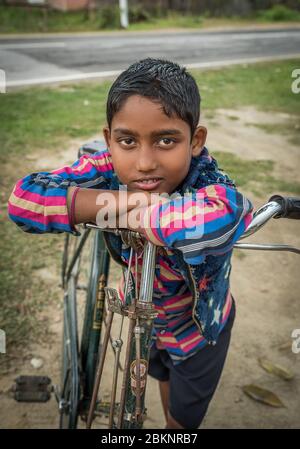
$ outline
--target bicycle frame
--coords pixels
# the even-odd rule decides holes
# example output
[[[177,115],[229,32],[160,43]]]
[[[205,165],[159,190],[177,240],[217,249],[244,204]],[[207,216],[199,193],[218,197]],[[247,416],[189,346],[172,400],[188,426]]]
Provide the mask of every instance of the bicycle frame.
[[[136,290],[136,295],[128,306],[122,303],[116,290],[111,288],[106,288],[109,313],[109,326],[107,326],[102,351],[87,422],[87,428],[91,427],[97,397],[102,375],[108,340],[108,336],[110,332],[112,320],[115,313],[122,315],[122,323],[125,316],[129,318],[129,326],[127,342],[125,363],[122,386],[117,425],[114,421],[115,402],[116,390],[118,375],[118,358],[116,358],[114,369],[110,410],[109,428],[138,428],[142,426],[145,415],[145,405],[144,407],[147,373],[149,360],[153,321],[157,314],[152,303],[153,286],[156,255],[156,248],[151,242],[145,242],[144,253],[141,277],[141,288],[139,294]],[[127,297],[129,276],[132,263],[133,249],[131,248],[125,291],[125,300]],[[120,337],[115,341],[119,351],[123,343]],[[132,344],[134,338],[135,344]]]

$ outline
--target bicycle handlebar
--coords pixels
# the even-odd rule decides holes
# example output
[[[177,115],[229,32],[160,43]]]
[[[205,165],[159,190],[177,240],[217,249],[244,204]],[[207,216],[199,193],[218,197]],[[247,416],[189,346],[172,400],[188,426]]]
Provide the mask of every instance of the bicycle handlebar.
[[[271,218],[281,218],[300,219],[300,198],[290,197],[284,197],[280,195],[273,195],[266,204],[254,212],[253,218],[247,229],[240,238],[239,241],[252,235],[265,225]],[[287,251],[300,254],[300,249],[289,245],[271,244],[258,244],[236,243],[233,248],[256,250],[281,251]]]
[[[284,197],[280,195],[274,195],[269,199],[269,203],[270,201],[274,201],[281,205],[281,212],[278,214],[273,217],[275,218],[283,218],[296,219],[300,219],[300,198],[292,197]]]
[[[274,217],[280,213],[282,209],[279,203],[275,201],[272,201],[267,203],[254,212],[252,220],[247,229],[240,238],[240,240],[250,236],[256,232],[262,227],[273,217]]]

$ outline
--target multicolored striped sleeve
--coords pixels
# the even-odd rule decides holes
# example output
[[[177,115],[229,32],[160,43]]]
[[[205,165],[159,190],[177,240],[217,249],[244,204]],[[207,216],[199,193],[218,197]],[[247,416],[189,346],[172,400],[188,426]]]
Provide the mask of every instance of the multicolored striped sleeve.
[[[37,234],[44,233],[55,233],[68,232],[79,236],[79,232],[71,226],[68,213],[67,202],[67,195],[68,187],[73,186],[78,186],[84,188],[107,188],[107,181],[111,178],[113,171],[113,167],[110,154],[105,149],[92,155],[83,155],[75,162],[71,166],[67,166],[48,172],[33,173],[19,180],[15,185],[8,201],[8,216],[14,222],[25,232]]]
[[[154,204],[144,209],[142,216],[142,227],[148,240],[157,245],[176,248],[182,251],[185,261],[192,265],[202,263],[208,254],[215,255],[222,254],[230,250],[247,228],[251,221],[253,207],[250,201],[234,188],[223,184],[213,184],[184,196],[177,195],[174,199],[170,198],[169,202]]]

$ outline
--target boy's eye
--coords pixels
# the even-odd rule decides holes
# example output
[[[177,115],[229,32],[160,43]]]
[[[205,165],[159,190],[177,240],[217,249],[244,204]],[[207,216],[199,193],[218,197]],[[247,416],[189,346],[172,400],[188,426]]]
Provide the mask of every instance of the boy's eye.
[[[121,140],[119,142],[123,144],[125,144],[125,146],[129,146],[133,144],[132,143],[135,141],[133,139],[128,137],[128,138],[119,139]]]
[[[163,143],[163,146],[171,146],[169,145],[175,143],[175,140],[173,139],[167,138],[163,138],[158,141]]]

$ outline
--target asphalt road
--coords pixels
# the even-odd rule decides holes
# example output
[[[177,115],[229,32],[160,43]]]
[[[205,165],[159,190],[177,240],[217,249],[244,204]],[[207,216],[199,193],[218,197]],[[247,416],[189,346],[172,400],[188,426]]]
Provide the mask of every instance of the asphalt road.
[[[206,31],[134,33],[123,33],[84,35],[60,35],[48,37],[0,38],[0,68],[5,71],[8,87],[54,82],[62,80],[114,76],[134,61],[148,56],[170,59],[188,66],[192,64],[201,67],[245,61],[279,58],[300,55],[300,28],[290,28],[292,29],[227,31],[218,32]]]

